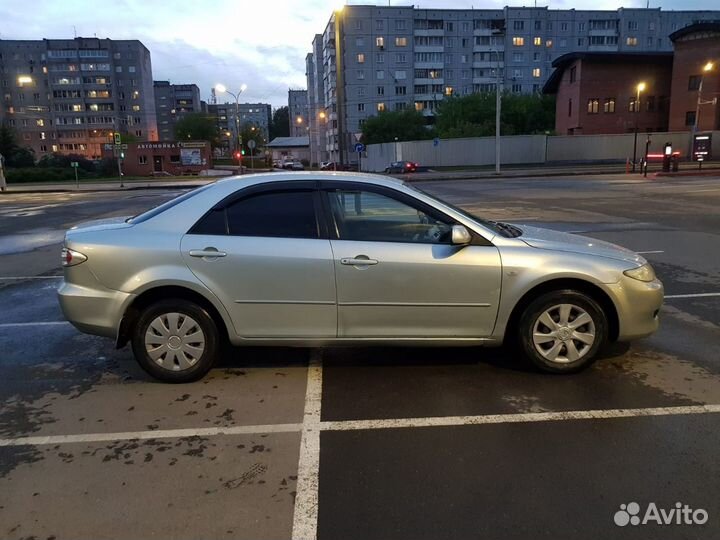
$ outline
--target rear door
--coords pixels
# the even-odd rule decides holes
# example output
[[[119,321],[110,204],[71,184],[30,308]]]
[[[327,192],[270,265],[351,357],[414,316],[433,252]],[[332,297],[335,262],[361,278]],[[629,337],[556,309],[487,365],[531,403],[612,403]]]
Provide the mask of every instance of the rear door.
[[[238,335],[249,338],[300,338],[335,337],[337,326],[334,268],[330,243],[321,224],[319,195],[313,182],[290,182],[282,184],[274,182],[267,187],[243,193],[211,210],[182,240],[181,247],[184,258],[193,273],[214,293],[219,297],[228,310]]]

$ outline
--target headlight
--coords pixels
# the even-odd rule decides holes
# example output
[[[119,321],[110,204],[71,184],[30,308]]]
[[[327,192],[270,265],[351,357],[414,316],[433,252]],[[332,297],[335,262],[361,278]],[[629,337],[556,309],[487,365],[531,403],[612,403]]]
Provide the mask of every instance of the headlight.
[[[650,264],[648,263],[636,268],[627,270],[623,272],[626,276],[644,282],[650,282],[655,280],[656,276],[654,271]]]

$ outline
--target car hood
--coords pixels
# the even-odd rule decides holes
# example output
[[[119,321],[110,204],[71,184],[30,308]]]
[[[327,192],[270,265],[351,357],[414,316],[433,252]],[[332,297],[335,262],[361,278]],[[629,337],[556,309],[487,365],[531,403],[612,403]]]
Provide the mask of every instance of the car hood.
[[[605,257],[641,265],[646,263],[645,258],[626,248],[607,242],[588,237],[541,228],[523,225],[515,225],[524,233],[518,238],[533,248],[577,253]]]
[[[132,216],[119,216],[94,220],[83,222],[72,227],[67,231],[67,235],[72,235],[78,233],[103,231],[104,230],[128,228],[133,226],[133,224],[126,221]]]

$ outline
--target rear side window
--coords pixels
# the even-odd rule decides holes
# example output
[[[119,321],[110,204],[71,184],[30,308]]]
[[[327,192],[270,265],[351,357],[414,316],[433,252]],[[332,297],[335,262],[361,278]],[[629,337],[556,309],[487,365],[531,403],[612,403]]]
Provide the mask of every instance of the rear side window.
[[[261,193],[238,201],[234,203],[226,209],[228,231],[230,235],[239,236],[302,238],[319,238],[317,217],[315,211],[314,196],[312,191],[287,191],[283,192]]]

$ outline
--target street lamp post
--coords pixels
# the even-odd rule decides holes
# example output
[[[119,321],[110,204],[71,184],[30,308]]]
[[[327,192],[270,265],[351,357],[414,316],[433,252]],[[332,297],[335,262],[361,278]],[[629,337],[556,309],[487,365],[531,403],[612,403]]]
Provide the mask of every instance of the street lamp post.
[[[704,104],[715,104],[718,98],[703,102],[702,99],[702,91],[705,74],[710,72],[714,67],[713,62],[707,62],[703,67],[698,88],[698,92],[694,122],[693,123],[692,134],[690,142],[690,150],[689,154],[691,161],[693,157],[693,146],[696,135],[698,131],[700,110],[700,106]]]
[[[496,59],[496,113],[495,124],[496,122],[495,131],[495,173],[500,175],[500,146],[501,124],[501,103],[500,80],[500,70],[499,51],[495,49]]]
[[[639,125],[640,101],[640,93],[646,89],[646,84],[643,82],[639,82],[636,87],[636,91],[635,110],[636,115],[634,135],[633,160],[632,169],[633,174],[636,170],[637,150],[637,141]]]
[[[242,84],[238,93],[236,94],[231,92],[222,84],[217,84],[215,88],[216,91],[222,93],[227,93],[235,99],[235,121],[237,137],[236,142],[236,150],[242,153],[242,136],[240,132],[239,109],[239,99],[241,94],[246,90],[247,86],[246,84]],[[242,166],[242,156],[239,160],[240,163],[239,174],[243,175]]]

